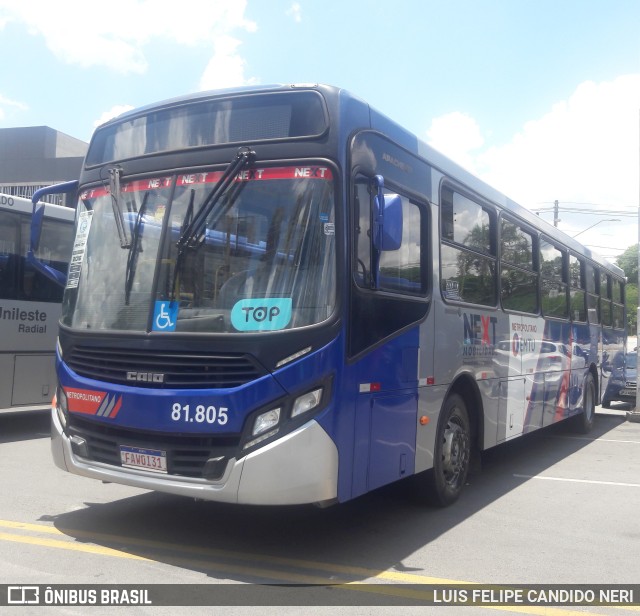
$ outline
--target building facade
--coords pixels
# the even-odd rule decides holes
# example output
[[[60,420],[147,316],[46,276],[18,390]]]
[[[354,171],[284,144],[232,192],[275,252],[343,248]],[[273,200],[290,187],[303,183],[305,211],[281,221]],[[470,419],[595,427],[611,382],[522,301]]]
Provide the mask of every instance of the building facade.
[[[46,126],[5,128],[0,129],[0,193],[31,199],[34,192],[42,187],[78,178],[83,160],[88,147],[87,143]],[[67,195],[51,195],[46,197],[44,201],[64,205],[74,205],[67,202]]]

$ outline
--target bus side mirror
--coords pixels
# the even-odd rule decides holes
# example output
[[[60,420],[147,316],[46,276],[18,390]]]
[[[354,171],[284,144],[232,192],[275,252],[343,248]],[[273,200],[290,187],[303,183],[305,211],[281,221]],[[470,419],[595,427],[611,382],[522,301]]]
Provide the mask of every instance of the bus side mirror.
[[[379,289],[380,261],[381,252],[398,250],[402,245],[403,217],[402,199],[399,195],[393,194],[385,196],[383,191],[384,185],[384,178],[377,174],[374,178],[374,185],[378,191],[374,197],[373,209],[372,240],[373,244],[372,259],[372,288]]]
[[[374,248],[378,251],[394,251],[399,249],[402,243],[403,223],[403,215],[402,200],[400,196],[395,194],[384,195],[383,191],[384,183],[382,176],[375,176],[375,185],[377,188],[377,193],[374,199],[373,242]]]
[[[394,194],[384,196],[384,214],[383,216],[384,222],[382,230],[382,240],[379,249],[382,251],[392,251],[399,250],[402,244],[403,224],[403,217],[402,198],[398,195]]]

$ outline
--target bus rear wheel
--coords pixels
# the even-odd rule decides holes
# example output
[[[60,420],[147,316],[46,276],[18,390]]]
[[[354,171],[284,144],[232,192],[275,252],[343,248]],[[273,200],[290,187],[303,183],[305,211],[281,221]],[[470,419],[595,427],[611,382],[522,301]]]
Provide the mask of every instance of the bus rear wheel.
[[[464,400],[457,394],[451,394],[445,402],[439,422],[434,452],[434,464],[432,469],[427,472],[426,493],[426,498],[431,504],[441,507],[448,506],[457,500],[465,484],[470,465],[471,455],[471,434],[469,418]]]
[[[592,374],[588,372],[583,383],[583,411],[574,418],[574,427],[577,432],[585,434],[591,431],[594,425],[596,392],[595,382]]]

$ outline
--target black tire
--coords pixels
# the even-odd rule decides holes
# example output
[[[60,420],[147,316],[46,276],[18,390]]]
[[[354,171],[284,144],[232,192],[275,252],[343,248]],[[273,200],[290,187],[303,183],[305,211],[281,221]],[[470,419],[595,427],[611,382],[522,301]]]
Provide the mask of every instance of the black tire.
[[[453,394],[448,397],[443,406],[437,430],[434,452],[434,467],[425,473],[424,492],[424,500],[435,506],[444,507],[454,503],[458,498],[465,484],[470,467],[471,455],[471,432],[469,418],[464,400],[457,394]]]
[[[595,413],[596,388],[592,373],[588,373],[585,378],[583,385],[583,411],[575,417],[574,422],[575,429],[580,433],[585,434],[590,432],[594,425]]]
[[[611,402],[609,401],[602,401],[601,406],[602,408],[609,409],[611,408]]]

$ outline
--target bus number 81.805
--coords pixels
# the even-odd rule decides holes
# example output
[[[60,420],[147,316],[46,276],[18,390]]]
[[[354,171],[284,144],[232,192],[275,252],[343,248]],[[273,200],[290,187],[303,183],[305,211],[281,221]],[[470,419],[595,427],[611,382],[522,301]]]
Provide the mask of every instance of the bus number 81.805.
[[[195,412],[192,412],[189,404],[183,405],[177,402],[173,404],[171,418],[174,421],[180,421],[188,423],[202,423],[224,425],[228,422],[228,408],[224,407],[219,407],[199,405],[195,407]]]

